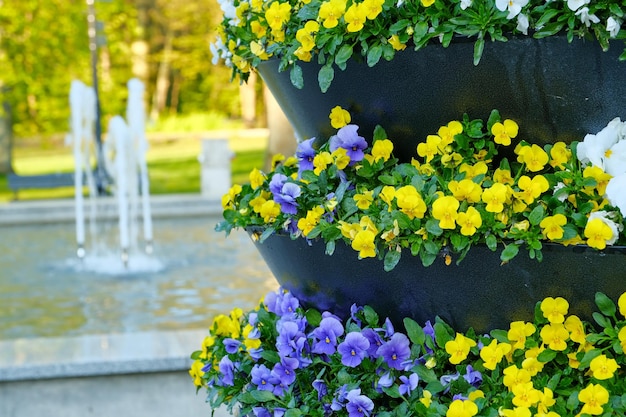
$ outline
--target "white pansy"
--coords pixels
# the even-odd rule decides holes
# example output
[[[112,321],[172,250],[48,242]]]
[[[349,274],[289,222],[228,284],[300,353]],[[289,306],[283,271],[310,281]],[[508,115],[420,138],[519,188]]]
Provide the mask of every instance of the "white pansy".
[[[567,0],[567,5],[570,10],[575,11],[576,11],[581,7],[585,5],[590,3],[590,0]]]
[[[606,188],[605,195],[611,205],[618,208],[622,214],[622,216],[626,217],[626,174],[622,174],[612,178],[609,182]]]
[[[607,32],[609,32],[611,38],[615,38],[619,32],[620,30],[622,21],[619,19],[615,18],[611,16],[607,20],[607,24],[606,28]]]
[[[590,221],[597,218],[601,220],[612,229],[612,235],[611,239],[607,240],[606,243],[608,245],[612,245],[618,240],[619,234],[623,229],[623,225],[621,223],[617,223],[614,219],[617,217],[615,212],[599,211],[593,212],[589,215],[588,221]]]
[[[460,5],[461,9],[464,10],[471,6],[472,2],[472,0],[461,0]]]
[[[214,43],[210,43],[209,47],[212,55],[212,62],[215,66],[221,58],[225,61],[225,65],[232,68],[232,54],[225,45],[221,37],[218,37]]]
[[[620,140],[607,151],[603,159],[604,167],[604,171],[614,177],[626,173],[626,140]]]
[[[229,25],[235,26],[239,24],[239,19],[236,14],[236,8],[232,0],[218,0],[219,5],[223,12],[224,17],[229,20]]]
[[[559,182],[554,186],[553,190],[553,194],[560,202],[564,202],[567,199],[568,195],[565,184],[563,182]]]
[[[604,128],[596,134],[587,134],[582,142],[577,145],[577,155],[579,160],[583,163],[590,163],[605,170],[605,165],[604,161],[611,148],[619,141],[623,139],[626,132],[626,128],[619,118],[615,118]]]
[[[597,16],[593,14],[589,14],[589,9],[588,7],[584,7],[580,9],[575,13],[579,17],[581,21],[587,27],[591,27],[589,26],[593,23],[598,23],[601,21],[600,20]]]
[[[517,21],[518,23],[516,29],[523,33],[524,35],[528,35],[529,21],[528,16],[522,13],[520,13],[517,17]]]
[[[496,0],[496,7],[501,11],[508,11],[509,13],[507,17],[509,20],[515,17],[521,12],[522,8],[528,4],[529,0]]]

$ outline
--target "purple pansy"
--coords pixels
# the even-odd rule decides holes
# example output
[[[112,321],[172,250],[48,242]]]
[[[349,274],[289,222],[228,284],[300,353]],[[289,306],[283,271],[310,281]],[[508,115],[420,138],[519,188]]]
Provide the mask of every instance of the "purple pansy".
[[[276,347],[280,356],[288,356],[298,349],[297,340],[305,338],[297,323],[292,321],[277,322],[278,335],[276,341]]]
[[[344,406],[348,392],[347,389],[347,384],[345,384],[338,390],[337,390],[335,394],[336,396],[333,400],[331,405],[331,409],[334,411],[338,411],[342,409]]]
[[[325,382],[322,380],[318,379],[312,382],[312,384],[314,388],[318,393],[318,400],[321,400],[327,393],[327,386]]]
[[[282,174],[277,173],[273,175],[269,185],[270,192],[275,195],[280,193],[284,184],[285,184],[288,178],[288,177],[283,174]]]
[[[313,144],[316,138],[312,138],[299,143],[296,152],[296,156],[299,161],[299,174],[306,170],[314,170],[313,161],[316,154],[316,150],[313,148]]]
[[[241,341],[234,339],[230,338],[226,338],[225,340],[224,338],[224,346],[227,353],[232,354],[237,353],[241,344]]]
[[[368,339],[359,332],[349,332],[346,336],[343,342],[338,345],[337,350],[342,356],[342,364],[349,367],[357,367],[367,355],[367,350],[370,345]]]
[[[364,151],[368,145],[364,137],[357,135],[358,125],[349,124],[339,129],[336,135],[332,136],[329,141],[329,148],[332,153],[337,149],[340,148],[346,149],[348,155],[350,159],[351,163],[361,161],[364,157]]]
[[[228,356],[224,356],[220,361],[218,366],[219,370],[222,375],[221,382],[224,385],[234,386],[234,363],[230,360]]]
[[[264,304],[269,312],[271,312],[279,316],[289,315],[295,312],[299,306],[299,300],[289,292],[277,291],[279,292],[270,292],[265,296],[264,300]]]
[[[272,375],[271,371],[264,365],[257,364],[252,368],[251,373],[251,379],[252,383],[256,385],[258,390],[263,391],[273,391],[275,385],[279,383],[279,379],[274,375]]]
[[[394,382],[393,378],[389,372],[387,372],[381,376],[376,384],[377,388],[388,388],[392,386]]]
[[[348,401],[346,408],[348,412],[349,417],[358,417],[369,416],[374,408],[374,404],[372,400],[366,396],[361,394],[361,389],[355,389],[348,392],[346,398]]]
[[[312,348],[312,352],[315,353],[331,355],[335,353],[337,342],[337,337],[344,333],[344,329],[342,323],[336,318],[331,316],[322,319],[319,326],[313,330],[313,334],[316,340]]]
[[[399,393],[403,395],[410,395],[412,391],[416,389],[419,381],[419,376],[415,373],[413,373],[408,376],[400,376],[400,380],[403,381],[399,387]]]
[[[274,194],[274,201],[280,204],[282,212],[288,214],[297,214],[297,204],[296,200],[301,194],[301,188],[296,184],[289,182],[285,182],[282,186],[279,192]]]
[[[299,362],[297,358],[282,357],[280,362],[275,365],[272,371],[279,379],[282,384],[288,386],[294,382],[296,378],[296,371],[299,367]]]
[[[394,369],[400,370],[404,369],[404,364],[402,363],[410,357],[410,343],[408,337],[401,333],[394,333],[390,340],[385,343],[378,349],[377,354],[383,357],[388,366]]]
[[[370,343],[370,347],[368,349],[368,356],[369,356],[375,359],[379,356],[377,352],[379,347],[383,345],[383,340],[381,336],[377,332],[370,328],[362,329],[362,334],[367,338]]]
[[[265,408],[263,407],[253,407],[252,410],[254,414],[255,417],[272,417],[271,413]]]
[[[474,370],[472,366],[471,365],[467,365],[466,370],[466,374],[462,376],[468,383],[477,388],[481,385],[483,379],[482,376],[481,372]]]

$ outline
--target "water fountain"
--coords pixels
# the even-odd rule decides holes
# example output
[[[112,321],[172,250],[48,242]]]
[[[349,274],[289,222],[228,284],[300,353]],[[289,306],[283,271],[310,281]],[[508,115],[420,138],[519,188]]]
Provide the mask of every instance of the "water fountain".
[[[145,111],[143,101],[144,85],[137,79],[131,79],[128,83],[128,101],[125,121],[120,115],[112,117],[108,126],[108,137],[104,145],[104,162],[107,174],[113,181],[110,188],[116,198],[121,258],[124,267],[128,267],[130,251],[137,248],[139,215],[143,224],[143,238],[145,242],[145,253],[149,255],[153,252],[153,238],[147,165],[145,155],[148,148],[145,132]],[[83,186],[85,180],[89,189],[90,225],[91,239],[97,239],[98,235],[96,222],[99,203],[91,163],[94,153],[99,150],[94,146],[95,96],[94,90],[79,81],[73,81],[70,93],[70,100],[72,119],[69,141],[73,144],[75,164],[75,200],[77,255],[82,260],[85,256],[85,222]]]

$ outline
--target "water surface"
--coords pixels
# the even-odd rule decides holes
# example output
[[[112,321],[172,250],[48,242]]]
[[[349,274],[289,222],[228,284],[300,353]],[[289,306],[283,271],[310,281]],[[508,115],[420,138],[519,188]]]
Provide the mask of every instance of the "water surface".
[[[227,313],[234,307],[252,308],[267,291],[275,289],[277,285],[271,273],[244,232],[234,232],[228,237],[213,230],[218,218],[158,219],[154,221],[154,254],[150,257],[139,251],[131,253],[128,268],[124,267],[116,245],[117,237],[114,223],[97,225],[101,229],[95,242],[87,241],[87,257],[82,261],[76,257],[75,231],[73,224],[15,226],[0,228],[0,340],[27,337],[68,336],[139,331],[207,328],[216,314]]]

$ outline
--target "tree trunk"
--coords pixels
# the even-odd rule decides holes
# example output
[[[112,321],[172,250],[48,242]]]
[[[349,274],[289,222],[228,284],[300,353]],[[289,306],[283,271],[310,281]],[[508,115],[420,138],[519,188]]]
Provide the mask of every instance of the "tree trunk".
[[[248,81],[245,83],[240,84],[239,90],[240,98],[241,114],[245,127],[250,128],[255,126],[256,118],[256,86],[257,76],[255,72],[251,72]]]
[[[168,90],[169,90],[170,80],[169,81],[170,73],[170,63],[172,48],[172,34],[168,31],[166,38],[161,60],[159,64],[159,68],[157,74],[156,86],[153,97],[151,109],[150,118],[153,121],[158,120],[159,116],[166,107]]]
[[[267,124],[269,131],[269,139],[265,165],[267,171],[270,168],[273,155],[280,153],[286,156],[290,156],[295,154],[297,143],[296,137],[293,128],[282,110],[267,87],[264,87],[264,94],[267,117]]]
[[[0,113],[0,174],[8,174],[13,172],[12,165],[12,141],[13,143],[11,115],[10,108],[7,102],[3,102],[4,109]]]

